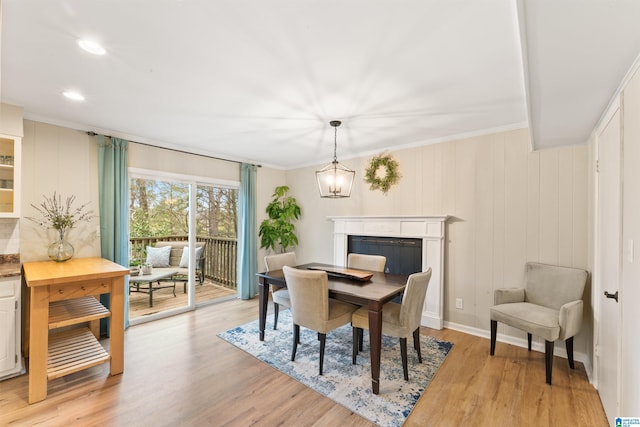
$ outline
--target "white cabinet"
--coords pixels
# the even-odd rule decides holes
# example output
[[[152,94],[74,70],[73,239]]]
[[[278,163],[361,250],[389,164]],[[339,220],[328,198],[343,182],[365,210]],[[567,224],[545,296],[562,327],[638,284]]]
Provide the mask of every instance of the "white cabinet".
[[[21,159],[21,138],[19,137],[0,134],[0,218],[20,218],[20,189],[21,175],[20,171]]]
[[[22,357],[20,355],[21,350],[20,307],[20,278],[0,278],[0,379],[4,379],[10,377],[18,375],[24,372]]]

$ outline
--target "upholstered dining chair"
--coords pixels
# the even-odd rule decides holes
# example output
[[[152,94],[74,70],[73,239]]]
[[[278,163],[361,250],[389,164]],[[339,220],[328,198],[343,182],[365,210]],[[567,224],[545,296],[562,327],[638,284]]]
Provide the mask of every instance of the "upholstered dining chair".
[[[410,274],[401,303],[390,302],[385,304],[382,311],[382,334],[399,338],[404,378],[408,382],[407,338],[413,335],[414,348],[417,352],[419,363],[422,363],[419,327],[428,286],[432,273],[431,267],[425,272]],[[359,347],[358,342],[364,329],[369,329],[368,310],[365,306],[352,313],[352,320],[353,338],[352,361],[355,365]]]
[[[323,375],[323,369],[326,335],[330,331],[350,322],[353,312],[359,307],[354,305],[340,301],[330,299],[328,293],[328,279],[326,271],[303,270],[284,266],[283,270],[288,289],[291,302],[291,311],[293,322],[293,345],[291,361],[294,361],[299,341],[300,326],[317,331],[320,344],[319,375]]]
[[[553,360],[554,342],[559,339],[565,341],[570,369],[574,369],[573,348],[573,337],[580,332],[583,315],[583,303],[582,298],[588,275],[586,271],[580,269],[531,262],[526,263],[524,288],[497,289],[494,293],[494,306],[490,308],[491,334],[490,355],[494,356],[497,331],[497,321],[527,332],[528,342],[528,350],[531,351],[532,334],[545,339],[545,353],[546,383],[551,385]]]
[[[284,266],[293,266],[297,265],[296,256],[295,252],[287,252],[287,253],[268,255],[264,257],[264,260],[267,271],[280,270]],[[277,330],[277,325],[279,313],[279,307],[281,306],[289,309],[291,305],[289,295],[287,288],[277,288],[272,291],[272,297],[274,309],[274,330]]]
[[[379,255],[369,255],[365,254],[349,253],[347,260],[347,264],[348,268],[358,269],[367,271],[380,272],[384,272],[385,267],[386,263],[386,257]]]

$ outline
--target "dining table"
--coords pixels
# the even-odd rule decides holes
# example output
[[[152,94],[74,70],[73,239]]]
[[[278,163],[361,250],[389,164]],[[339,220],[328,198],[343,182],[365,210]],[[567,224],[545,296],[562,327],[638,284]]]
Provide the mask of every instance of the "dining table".
[[[403,292],[407,283],[408,275],[394,274],[379,272],[371,272],[371,277],[367,280],[361,280],[339,273],[343,267],[320,263],[309,263],[294,267],[300,269],[324,270],[328,272],[328,279],[329,297],[338,300],[368,308],[372,391],[379,395],[382,330],[382,314],[384,304],[390,301]],[[259,288],[259,337],[262,342],[265,338],[265,328],[268,305],[270,286],[277,288],[286,287],[286,281],[282,270],[273,270],[267,272],[257,273]]]

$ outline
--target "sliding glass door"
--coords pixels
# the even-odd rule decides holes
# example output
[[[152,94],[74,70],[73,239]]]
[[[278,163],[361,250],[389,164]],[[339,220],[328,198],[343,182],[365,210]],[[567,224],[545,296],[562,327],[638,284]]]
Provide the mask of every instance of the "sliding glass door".
[[[237,210],[237,186],[198,182],[187,178],[140,171],[130,173],[129,222],[130,236],[130,264],[132,268],[129,292],[129,318],[133,324],[193,309],[198,305],[236,296]]]

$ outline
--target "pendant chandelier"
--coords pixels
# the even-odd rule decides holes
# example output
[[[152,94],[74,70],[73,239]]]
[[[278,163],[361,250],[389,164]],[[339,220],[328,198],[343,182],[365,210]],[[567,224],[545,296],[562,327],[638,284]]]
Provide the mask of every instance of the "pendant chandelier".
[[[341,121],[331,121],[330,125],[334,127],[334,151],[333,162],[329,164],[320,170],[316,171],[316,177],[321,198],[345,198],[350,197],[355,171],[349,169],[338,162],[336,153],[337,149],[337,127],[341,125]]]

